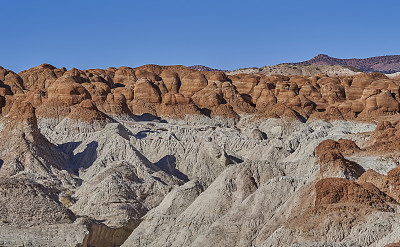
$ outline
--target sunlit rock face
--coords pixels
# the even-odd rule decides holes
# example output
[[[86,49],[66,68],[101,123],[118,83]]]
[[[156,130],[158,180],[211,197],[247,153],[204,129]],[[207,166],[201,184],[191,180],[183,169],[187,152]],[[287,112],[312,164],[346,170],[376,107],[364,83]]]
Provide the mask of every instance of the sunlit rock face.
[[[231,74],[220,71],[198,71],[182,66],[167,66],[147,65],[136,68],[127,67],[83,70],[59,68],[44,64],[17,74],[0,67],[0,245],[11,246],[295,246],[393,246],[400,241],[399,207],[400,189],[399,174],[400,150],[399,79],[391,79],[380,73],[334,76],[324,74],[302,75]]]

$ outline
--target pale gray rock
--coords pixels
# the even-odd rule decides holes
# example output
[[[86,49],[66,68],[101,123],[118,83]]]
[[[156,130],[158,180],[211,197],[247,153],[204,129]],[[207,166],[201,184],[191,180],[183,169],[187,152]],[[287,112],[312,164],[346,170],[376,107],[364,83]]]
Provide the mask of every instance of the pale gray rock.
[[[329,219],[313,232],[291,227],[290,223],[293,217],[303,215],[313,206],[315,199],[315,185],[319,172],[319,165],[315,163],[315,147],[325,139],[351,138],[361,147],[367,140],[375,125],[342,121],[327,122],[319,120],[304,122],[285,119],[255,119],[248,114],[232,120],[199,116],[191,116],[184,120],[175,120],[116,118],[106,125],[98,125],[70,119],[38,119],[39,141],[32,141],[29,126],[22,130],[29,145],[23,146],[17,144],[20,139],[14,139],[8,143],[8,150],[25,150],[21,153],[15,152],[13,157],[22,164],[29,161],[32,165],[15,173],[12,179],[28,179],[38,186],[36,198],[24,195],[30,191],[14,193],[18,198],[1,195],[1,214],[13,217],[12,222],[6,217],[0,227],[0,245],[11,246],[187,246],[381,246],[398,241],[399,227],[398,209],[394,206],[395,212],[375,212],[365,215],[365,221],[335,227]],[[397,165],[397,161],[355,155],[347,158],[384,173]],[[38,210],[33,206],[46,208],[64,220],[51,221],[52,214],[35,216],[35,224],[25,224],[29,210],[44,213],[48,210]],[[71,217],[63,218],[66,211]],[[16,204],[24,206],[18,211]],[[25,205],[21,198],[27,198]],[[5,149],[0,152],[4,157]]]
[[[192,180],[173,190],[167,195],[165,197],[159,206],[149,211],[144,217],[145,221],[136,228],[123,246],[149,246],[159,234],[164,233],[173,224],[176,219],[204,190],[200,182],[195,180]]]

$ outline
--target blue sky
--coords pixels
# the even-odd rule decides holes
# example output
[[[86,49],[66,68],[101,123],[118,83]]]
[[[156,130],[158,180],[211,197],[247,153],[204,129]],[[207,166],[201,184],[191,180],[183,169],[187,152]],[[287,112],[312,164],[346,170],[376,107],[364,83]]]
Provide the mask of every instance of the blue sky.
[[[0,17],[1,31],[0,40],[1,51],[0,58],[0,65],[17,72],[44,63],[50,63],[57,67],[100,68],[127,66],[134,67],[150,63],[164,65],[182,64],[187,66],[199,64],[222,69],[232,69],[306,60],[320,53],[342,58],[358,58],[394,54],[400,54],[400,1],[396,0],[366,1],[352,0],[319,1],[301,0],[260,1],[256,0],[240,1],[231,0],[213,1],[206,0],[198,1],[183,0],[111,1],[51,1],[43,0],[31,1],[5,0],[1,2]]]

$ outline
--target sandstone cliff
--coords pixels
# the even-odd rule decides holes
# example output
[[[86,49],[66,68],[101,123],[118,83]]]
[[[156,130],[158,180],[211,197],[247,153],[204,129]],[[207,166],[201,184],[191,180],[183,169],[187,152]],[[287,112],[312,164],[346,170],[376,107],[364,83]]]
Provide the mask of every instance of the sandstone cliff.
[[[398,79],[391,79],[380,73],[367,74],[363,73],[352,76],[337,76],[329,77],[323,74],[308,76],[291,75],[293,76],[253,74],[237,74],[228,76],[222,71],[196,71],[183,66],[167,66],[147,65],[133,69],[127,67],[91,70],[59,69],[47,64],[39,66],[16,74],[3,69],[5,76],[0,77],[0,86],[3,90],[0,96],[2,115],[8,114],[14,102],[29,101],[37,110],[38,117],[62,119],[70,114],[72,118],[77,118],[77,112],[86,111],[86,120],[107,118],[100,113],[115,115],[136,115],[149,114],[166,117],[181,117],[186,114],[193,115],[196,111],[207,117],[225,115],[222,111],[217,110],[221,104],[227,109],[232,108],[235,114],[268,114],[283,118],[289,110],[302,119],[316,118],[321,119],[372,120],[372,118],[399,113],[400,85]],[[271,109],[283,108],[275,112]]]
[[[361,73],[352,76],[239,74],[229,75],[221,71],[196,71],[183,66],[167,66],[147,65],[136,68],[127,67],[85,70],[58,68],[45,64],[16,74],[0,68],[0,245],[9,246],[268,246],[383,246],[399,242],[400,177],[400,116],[399,112],[400,78],[391,79],[380,73]]]

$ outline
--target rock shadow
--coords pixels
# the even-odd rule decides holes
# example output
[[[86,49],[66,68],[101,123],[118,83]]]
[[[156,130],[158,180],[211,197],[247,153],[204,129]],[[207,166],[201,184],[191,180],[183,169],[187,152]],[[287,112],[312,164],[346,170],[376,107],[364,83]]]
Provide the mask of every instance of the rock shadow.
[[[227,155],[228,159],[235,163],[236,164],[243,163],[244,161],[240,158],[230,155]]]
[[[189,180],[189,178],[183,173],[177,169],[176,168],[176,160],[175,156],[171,155],[167,155],[154,164],[155,165],[161,169],[163,171],[184,181],[184,182],[188,182]]]
[[[83,142],[69,142],[61,144],[60,144],[56,147],[59,149],[61,149],[61,151],[69,155],[73,154],[73,151]]]
[[[148,133],[155,133],[155,131],[151,130],[142,130],[144,131],[140,131],[134,135],[135,137],[135,138],[139,139],[143,139],[147,137]]]
[[[67,166],[68,170],[76,175],[79,175],[79,170],[82,169],[86,169],[93,165],[94,162],[97,158],[97,154],[98,142],[94,141],[93,141],[88,144],[87,143],[86,149],[82,152],[75,154],[74,155],[74,150],[82,143],[80,142],[72,142],[66,143],[59,145],[59,148],[63,150],[69,157],[67,164]]]
[[[134,120],[138,122],[145,121],[152,121],[162,123],[166,123],[168,122],[160,117],[156,116],[152,114],[146,113],[145,113],[141,115],[134,115]]]
[[[211,110],[206,108],[201,108],[200,111],[200,113],[208,117],[211,117]]]

